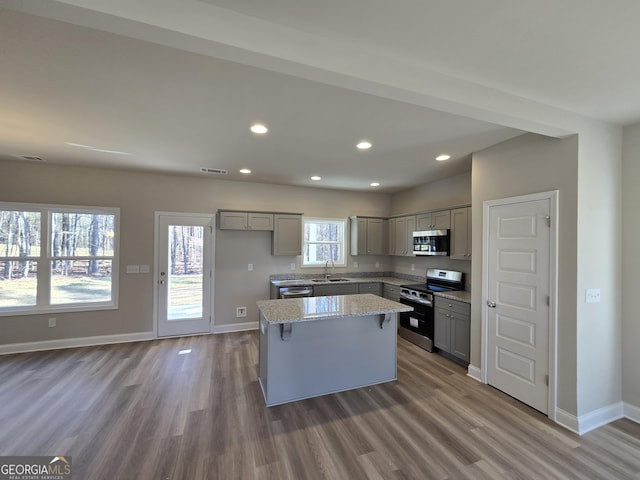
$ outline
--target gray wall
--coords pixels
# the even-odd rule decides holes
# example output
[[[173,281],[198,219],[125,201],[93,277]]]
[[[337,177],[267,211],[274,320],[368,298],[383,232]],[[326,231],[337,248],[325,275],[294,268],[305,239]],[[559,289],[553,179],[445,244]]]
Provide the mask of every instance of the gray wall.
[[[391,198],[391,215],[397,215],[460,205],[471,205],[471,184],[472,176],[470,171],[439,181],[430,183],[394,194]],[[471,291],[471,260],[453,260],[447,257],[395,257],[391,257],[393,272],[408,275],[420,275],[424,276],[427,268],[440,268],[461,271],[465,274],[466,289]]]
[[[426,184],[422,186],[396,193],[391,198],[390,215],[397,215],[441,208],[447,208],[453,206],[467,204],[471,204],[471,172],[462,173],[439,181]]]
[[[578,137],[574,136],[564,139],[554,139],[533,134],[526,134],[473,155],[472,170],[473,228],[471,358],[471,364],[480,369],[482,297],[483,201],[559,189],[558,309],[558,407],[573,414],[577,413],[576,318],[577,237]]]
[[[637,299],[640,288],[640,249],[638,243],[640,236],[640,215],[639,211],[640,201],[640,137],[640,123],[626,128],[624,132],[623,157],[623,188],[622,229],[623,233],[622,294],[622,352],[623,400],[628,405],[635,406],[638,410],[636,414],[640,416],[640,350],[638,346],[640,342],[640,316]]]
[[[390,206],[390,195],[376,193],[358,193],[312,188],[303,188],[224,181],[209,178],[166,175],[84,168],[75,168],[8,161],[0,161],[0,201],[121,207],[120,306],[118,310],[56,314],[57,328],[47,328],[47,318],[52,315],[32,315],[0,317],[0,344],[6,344],[152,331],[153,275],[125,274],[127,264],[154,264],[154,211],[214,213],[219,209],[236,209],[301,212],[309,216],[346,218],[350,215],[387,216]],[[269,232],[216,231],[215,298],[214,323],[216,327],[257,320],[256,300],[269,297],[268,278],[271,273],[290,273],[290,263],[296,262],[296,273],[316,273],[319,269],[299,269],[299,258],[270,256],[271,237]],[[336,272],[388,271],[391,267],[390,257],[350,257],[347,268],[336,268]],[[235,319],[236,306],[248,306],[248,318]],[[254,272],[247,272],[247,263],[255,263]],[[353,264],[355,259],[359,264],[356,269]]]

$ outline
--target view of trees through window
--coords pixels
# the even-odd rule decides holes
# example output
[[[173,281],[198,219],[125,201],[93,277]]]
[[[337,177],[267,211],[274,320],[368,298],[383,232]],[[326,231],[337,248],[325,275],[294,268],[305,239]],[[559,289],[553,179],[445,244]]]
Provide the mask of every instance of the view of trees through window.
[[[170,225],[169,230],[169,257],[170,273],[168,287],[168,319],[198,318],[202,316],[203,306],[204,240],[204,228],[200,226],[194,226]]]
[[[324,265],[327,261],[331,263],[344,265],[344,242],[345,220],[315,219],[305,219],[304,224],[304,238],[303,265]]]
[[[41,275],[49,276],[50,291],[46,294],[46,304],[58,304],[111,301],[112,295],[112,270],[115,247],[115,214],[74,211],[59,211],[43,208],[38,211],[0,209],[0,307],[8,306],[15,307],[37,305],[38,280]],[[49,248],[43,248],[47,243]]]

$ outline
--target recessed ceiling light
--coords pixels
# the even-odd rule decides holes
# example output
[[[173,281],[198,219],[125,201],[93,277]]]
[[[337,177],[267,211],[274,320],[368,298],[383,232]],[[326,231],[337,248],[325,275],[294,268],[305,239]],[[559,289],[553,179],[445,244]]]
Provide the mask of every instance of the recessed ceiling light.
[[[321,179],[321,177],[316,175],[314,176],[313,177],[312,175],[311,180],[316,181],[322,180]]]
[[[251,172],[251,170],[246,168],[242,168],[244,169],[240,169],[240,173],[245,174],[250,174]]]
[[[260,134],[265,134],[268,132],[268,128],[265,125],[261,124],[255,124],[250,127],[250,129],[253,133]]]
[[[447,160],[451,158],[451,156],[447,154],[443,154],[436,157],[437,162],[438,161],[443,161]]]
[[[376,187],[380,186],[380,183],[376,182],[374,182],[370,184],[370,186],[375,187]]]
[[[363,140],[356,145],[357,148],[361,150],[367,150],[371,148],[372,146],[372,145],[369,141]]]

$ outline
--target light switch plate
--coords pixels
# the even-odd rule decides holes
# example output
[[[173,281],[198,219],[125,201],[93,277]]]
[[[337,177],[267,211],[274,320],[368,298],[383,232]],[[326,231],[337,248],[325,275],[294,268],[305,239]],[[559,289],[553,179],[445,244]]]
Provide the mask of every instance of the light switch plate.
[[[140,273],[140,266],[138,265],[127,265],[126,268],[126,273],[129,274],[136,274]]]
[[[250,263],[248,265],[248,271],[253,271],[254,269],[254,264]]]
[[[601,290],[599,289],[587,289],[586,292],[586,300],[585,298],[586,303],[600,303],[601,299]]]
[[[148,265],[140,265],[140,273],[146,274],[150,273],[150,266]]]

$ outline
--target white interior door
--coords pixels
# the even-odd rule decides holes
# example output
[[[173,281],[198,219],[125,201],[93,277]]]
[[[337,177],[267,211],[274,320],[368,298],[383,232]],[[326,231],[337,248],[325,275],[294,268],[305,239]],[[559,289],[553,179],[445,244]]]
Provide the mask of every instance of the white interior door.
[[[488,208],[488,232],[485,268],[487,273],[486,305],[487,379],[488,383],[542,412],[549,413],[549,366],[550,298],[551,198],[542,199],[494,205]]]
[[[211,325],[213,236],[214,216],[200,216],[185,214],[166,214],[158,213],[156,217],[156,267],[155,265],[157,336],[185,335],[210,332]]]

